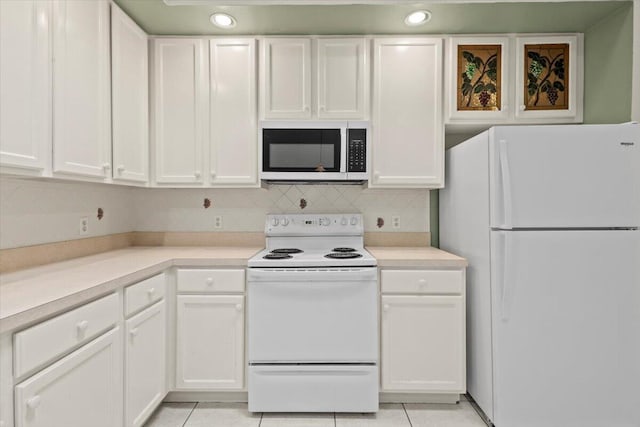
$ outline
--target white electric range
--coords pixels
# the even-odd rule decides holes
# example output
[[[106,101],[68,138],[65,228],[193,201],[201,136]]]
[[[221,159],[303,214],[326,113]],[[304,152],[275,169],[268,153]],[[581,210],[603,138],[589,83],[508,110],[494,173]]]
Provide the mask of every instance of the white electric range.
[[[377,271],[375,258],[364,249],[362,216],[358,214],[340,215],[287,214],[283,215],[268,215],[265,228],[267,248],[248,261],[248,380],[249,410],[253,412],[374,412],[378,410],[378,332]]]

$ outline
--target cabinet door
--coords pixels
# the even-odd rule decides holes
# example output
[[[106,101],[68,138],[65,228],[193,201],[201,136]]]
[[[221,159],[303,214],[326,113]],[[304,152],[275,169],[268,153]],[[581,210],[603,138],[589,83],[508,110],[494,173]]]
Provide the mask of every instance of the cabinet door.
[[[446,88],[445,106],[447,124],[476,125],[488,125],[506,123],[512,114],[513,108],[511,97],[512,90],[511,85],[512,72],[509,37],[505,36],[499,37],[477,36],[473,37],[450,37],[448,44],[448,57],[445,76]]]
[[[110,176],[111,138],[110,101],[109,2],[105,0],[85,1],[71,0],[54,2],[54,11],[53,54],[54,58],[53,75],[54,100],[53,129],[53,158],[54,172],[92,177],[105,178]]]
[[[408,187],[437,188],[443,186],[444,152],[444,136],[442,122],[442,40],[433,38],[382,38],[374,40],[373,95],[373,106],[372,125],[373,129],[372,162],[373,177],[369,184],[373,187]]]
[[[115,328],[16,386],[15,391],[15,427],[49,427],[53,426],[76,427],[120,427],[122,423],[122,359],[119,328]]]
[[[153,108],[152,126],[153,132],[152,157],[154,162],[155,182],[159,184],[203,184],[203,148],[207,135],[207,90],[206,52],[204,40],[181,38],[183,39],[154,39]]]
[[[111,5],[111,26],[112,72],[112,93],[113,161],[114,166],[113,173],[114,180],[120,180],[146,183],[148,179],[148,52],[147,35],[116,4]]]
[[[311,66],[310,39],[302,38],[284,38],[272,39],[268,38],[264,40],[262,53],[263,57],[263,88],[261,92],[263,97],[263,113],[265,119],[306,119],[311,117],[310,105],[311,91]]]
[[[243,389],[244,372],[244,295],[177,295],[177,372],[176,385],[178,389],[211,390]]]
[[[365,73],[366,61],[366,43],[364,38],[349,38],[341,39],[332,38],[328,39],[319,39],[317,43],[317,65],[318,69],[317,88],[317,114],[320,119],[346,118],[351,119],[364,119],[367,111],[365,95],[367,86],[365,80],[368,73]]]
[[[125,422],[127,427],[140,427],[162,400],[165,394],[165,348],[165,302],[161,301],[126,321],[125,354]]]
[[[582,122],[583,116],[583,77],[584,73],[583,34],[574,35],[544,36],[525,36],[516,38],[516,80],[515,96],[517,108],[515,112],[516,122],[534,122],[553,123]]]
[[[20,168],[26,172],[41,174],[47,167],[50,160],[51,128],[51,85],[50,14],[51,4],[47,2],[28,0],[2,0],[0,4],[0,91],[2,95],[0,99],[0,166]]]
[[[463,296],[386,296],[382,295],[382,346],[381,357],[382,387],[383,391],[415,391],[464,393],[466,388],[465,353],[465,324]]]
[[[255,39],[216,39],[210,41],[210,111],[211,150],[210,157],[210,184],[215,185],[244,186],[257,184],[257,121],[256,62]]]

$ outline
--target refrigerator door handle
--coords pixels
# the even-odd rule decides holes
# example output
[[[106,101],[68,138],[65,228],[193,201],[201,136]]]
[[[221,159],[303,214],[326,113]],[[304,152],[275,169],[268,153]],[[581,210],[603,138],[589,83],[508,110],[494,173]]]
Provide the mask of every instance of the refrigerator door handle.
[[[507,140],[499,140],[498,148],[501,174],[503,200],[502,198],[503,206],[503,224],[500,228],[507,229],[511,229],[512,217],[512,202],[511,181],[507,147]]]
[[[512,237],[511,232],[507,231],[508,232],[500,232],[502,238],[503,254],[502,258],[503,262],[502,269],[500,300],[500,312],[501,320],[505,322],[509,321],[509,312],[515,284],[511,274],[513,270],[511,266],[514,261],[512,251]]]

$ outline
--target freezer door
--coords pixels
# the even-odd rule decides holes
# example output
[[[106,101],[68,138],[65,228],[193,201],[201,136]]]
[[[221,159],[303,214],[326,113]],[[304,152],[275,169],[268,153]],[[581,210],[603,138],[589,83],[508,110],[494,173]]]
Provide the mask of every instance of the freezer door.
[[[492,231],[492,308],[494,423],[496,427],[623,427],[640,426],[640,393],[636,390],[640,380],[638,365],[640,328],[640,231]]]
[[[621,125],[584,125],[497,127],[490,130],[490,167],[491,227],[500,229],[523,228],[566,228],[631,227],[640,225],[640,125],[625,124]]]

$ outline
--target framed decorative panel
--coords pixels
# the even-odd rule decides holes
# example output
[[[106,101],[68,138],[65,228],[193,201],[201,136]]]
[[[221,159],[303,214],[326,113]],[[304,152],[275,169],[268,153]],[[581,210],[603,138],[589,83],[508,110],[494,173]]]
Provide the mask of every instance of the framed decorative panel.
[[[565,72],[570,69],[569,46],[568,42],[558,44],[524,44],[524,69],[527,73],[524,88],[525,110],[544,110],[569,109],[569,96],[570,88],[568,84],[569,74]]]
[[[458,71],[456,89],[457,111],[471,110],[494,111],[501,109],[501,77],[502,49],[501,44],[473,45],[465,45],[459,44],[457,48],[457,67]]]
[[[465,124],[502,123],[506,122],[509,116],[509,52],[509,36],[478,36],[450,37],[448,47],[448,58],[446,74],[446,84],[448,95],[446,99],[447,123],[452,124],[456,123]]]
[[[525,36],[516,38],[516,104],[515,119],[525,121],[529,120],[539,122],[543,120],[548,123],[563,122],[581,122],[583,113],[583,57],[582,34],[569,34],[565,35],[535,36]]]

